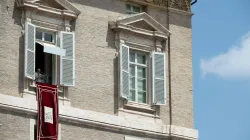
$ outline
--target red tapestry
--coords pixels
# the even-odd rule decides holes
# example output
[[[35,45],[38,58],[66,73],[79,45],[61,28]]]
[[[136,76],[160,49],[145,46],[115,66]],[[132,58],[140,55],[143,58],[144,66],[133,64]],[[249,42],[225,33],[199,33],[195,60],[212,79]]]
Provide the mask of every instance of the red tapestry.
[[[38,109],[38,123],[37,128],[38,135],[38,140],[57,140],[58,138],[58,91],[57,86],[40,83],[36,83],[37,89]]]

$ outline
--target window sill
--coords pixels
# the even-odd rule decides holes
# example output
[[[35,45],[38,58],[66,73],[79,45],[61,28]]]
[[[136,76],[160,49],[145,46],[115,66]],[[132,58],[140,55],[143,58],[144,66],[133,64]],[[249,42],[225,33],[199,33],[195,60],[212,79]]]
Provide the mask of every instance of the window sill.
[[[30,87],[35,88],[36,88],[36,85],[34,83],[30,85]],[[63,93],[63,91],[59,90],[58,91],[59,93]]]
[[[140,103],[129,101],[128,102],[124,104],[124,107],[125,109],[136,110],[143,112],[150,113],[154,113],[155,111],[152,107],[152,106],[148,104]]]
[[[36,96],[36,92],[25,89],[24,92],[24,93],[34,96]],[[58,96],[58,99],[63,101],[67,101],[70,102],[70,99]],[[31,86],[35,88],[37,87],[35,86]]]

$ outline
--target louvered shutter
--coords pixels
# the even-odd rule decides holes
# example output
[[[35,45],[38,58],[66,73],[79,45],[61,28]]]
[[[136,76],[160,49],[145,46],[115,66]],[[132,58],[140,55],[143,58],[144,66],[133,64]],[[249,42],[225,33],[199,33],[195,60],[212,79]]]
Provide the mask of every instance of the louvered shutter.
[[[152,65],[153,65],[152,69],[153,81],[152,85],[153,93],[153,103],[157,105],[165,105],[166,103],[166,76],[165,55],[164,53],[154,52],[152,56]]]
[[[128,99],[129,95],[129,47],[123,44],[121,44],[120,47],[120,91],[121,97]]]
[[[28,78],[35,80],[35,39],[36,29],[35,25],[32,24],[28,22],[26,22],[25,25],[25,76]]]
[[[66,52],[65,56],[61,56],[60,65],[60,84],[64,86],[75,86],[75,34],[71,32],[61,32],[60,35],[60,46],[63,50],[64,48]]]

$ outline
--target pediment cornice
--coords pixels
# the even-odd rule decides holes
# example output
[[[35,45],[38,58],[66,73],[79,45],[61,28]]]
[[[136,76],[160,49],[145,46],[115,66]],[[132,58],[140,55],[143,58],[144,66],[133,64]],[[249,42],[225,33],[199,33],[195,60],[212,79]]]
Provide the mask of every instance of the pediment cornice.
[[[53,0],[62,6],[64,8],[62,9],[54,8],[53,6],[49,6],[40,4],[38,2],[41,0],[16,0],[17,7],[27,8],[31,9],[35,9],[42,12],[49,13],[56,15],[57,15],[70,18],[77,18],[77,17],[81,12],[70,3],[66,0]]]
[[[150,16],[146,13],[145,12],[137,14],[130,16],[126,16],[115,21],[110,21],[109,24],[112,30],[113,29],[120,30],[124,30],[132,32],[139,34],[155,37],[167,39],[170,34],[170,31],[163,26],[158,22],[155,20]],[[138,22],[144,22],[151,29],[146,29],[136,26],[132,25]]]

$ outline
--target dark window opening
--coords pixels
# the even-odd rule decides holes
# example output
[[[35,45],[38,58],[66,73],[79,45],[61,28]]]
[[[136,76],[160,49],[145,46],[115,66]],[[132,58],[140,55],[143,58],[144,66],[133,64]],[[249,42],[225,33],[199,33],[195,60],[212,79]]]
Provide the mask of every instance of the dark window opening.
[[[37,125],[34,125],[34,140],[37,140]]]
[[[38,82],[50,84],[52,84],[52,54],[46,53],[43,52],[43,46],[37,43],[36,44],[36,50],[35,67],[36,72],[35,76],[35,80]]]

